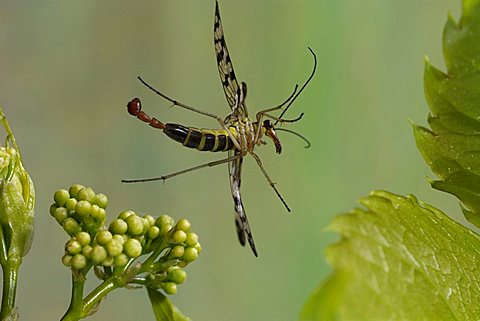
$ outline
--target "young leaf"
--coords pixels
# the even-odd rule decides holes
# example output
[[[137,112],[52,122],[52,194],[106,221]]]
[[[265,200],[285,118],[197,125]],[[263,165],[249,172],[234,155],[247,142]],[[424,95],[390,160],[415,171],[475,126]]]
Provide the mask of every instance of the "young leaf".
[[[461,225],[451,220],[446,214],[435,208],[425,204],[419,204],[414,196],[405,197],[384,191],[376,191],[359,201],[366,209],[359,208],[335,218],[329,228],[342,234],[342,239],[327,249],[327,257],[336,272],[311,298],[304,307],[301,320],[477,320],[480,316],[480,309],[476,303],[480,301],[480,280],[477,273],[480,268],[480,237]]]
[[[147,288],[148,294],[154,311],[155,317],[157,321],[190,321],[191,319],[185,316],[172,304],[168,298],[159,291],[151,288]]]
[[[480,50],[480,0],[463,0],[463,16],[458,24],[450,16],[445,26],[443,37],[444,56],[447,69],[446,74],[431,65],[427,59],[425,64],[424,81],[426,99],[431,111],[428,121],[431,129],[415,125],[413,126],[417,145],[427,163],[440,180],[431,182],[432,186],[437,189],[457,196],[464,206],[463,210],[468,220],[480,228]]]
[[[173,310],[173,306],[166,296],[159,291],[151,288],[146,288],[151,302],[155,317],[157,321],[175,321],[174,313]]]

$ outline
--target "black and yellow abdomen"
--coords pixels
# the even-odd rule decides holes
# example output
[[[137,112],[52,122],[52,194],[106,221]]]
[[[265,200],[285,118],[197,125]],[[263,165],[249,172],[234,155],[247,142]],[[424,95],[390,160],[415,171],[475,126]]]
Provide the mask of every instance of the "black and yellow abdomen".
[[[233,150],[235,146],[228,134],[226,130],[222,129],[218,130],[206,129],[200,129],[192,127],[187,127],[182,125],[167,123],[163,131],[167,136],[189,148],[194,148],[200,151],[208,151],[215,152]],[[231,133],[235,135],[236,133],[232,127]]]

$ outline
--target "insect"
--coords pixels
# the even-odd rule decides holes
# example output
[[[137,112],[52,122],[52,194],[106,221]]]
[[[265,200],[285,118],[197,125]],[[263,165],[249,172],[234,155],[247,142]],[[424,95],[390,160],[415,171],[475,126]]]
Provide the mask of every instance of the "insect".
[[[142,84],[155,93],[176,106],[213,118],[220,124],[221,129],[202,129],[169,123],[163,123],[157,119],[149,116],[144,112],[139,98],[134,98],[128,103],[127,108],[129,113],[154,128],[162,130],[167,136],[189,148],[194,148],[200,151],[221,152],[228,151],[228,157],[182,170],[168,175],[149,178],[121,180],[125,183],[134,183],[164,180],[199,169],[228,163],[231,193],[234,203],[236,229],[240,243],[244,246],[247,239],[254,256],[258,255],[240,193],[242,163],[245,156],[252,155],[266,179],[287,210],[291,211],[263,166],[261,160],[254,150],[255,146],[266,144],[263,138],[267,137],[272,140],[277,154],[281,153],[282,147],[276,131],[283,131],[291,133],[304,140],[307,148],[311,145],[302,135],[288,129],[276,127],[277,124],[293,123],[301,119],[304,114],[302,113],[296,119],[286,119],[282,117],[288,109],[311,80],[315,74],[317,62],[315,54],[312,49],[308,48],[313,56],[314,64],[311,74],[299,90],[297,84],[290,96],[281,104],[275,107],[259,111],[253,121],[249,118],[245,101],[247,90],[245,82],[238,83],[224,37],[220,16],[218,2],[216,1],[214,28],[214,44],[218,69],[224,92],[231,112],[224,118],[180,102],[155,89],[140,77],[138,77]],[[282,110],[278,117],[269,113]]]

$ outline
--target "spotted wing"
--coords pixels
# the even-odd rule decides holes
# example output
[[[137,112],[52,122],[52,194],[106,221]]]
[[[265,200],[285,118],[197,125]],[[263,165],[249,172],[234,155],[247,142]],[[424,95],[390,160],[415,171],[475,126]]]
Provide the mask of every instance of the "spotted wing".
[[[240,92],[240,88],[236,78],[231,59],[229,54],[224,36],[223,29],[221,22],[218,3],[216,0],[216,2],[214,29],[214,41],[217,63],[220,77],[225,95],[228,103],[233,113],[238,113],[239,115],[246,116],[246,109],[242,99],[239,104],[238,93]]]
[[[246,237],[251,248],[255,256],[258,256],[255,245],[253,237],[245,211],[241,198],[240,190],[241,180],[241,170],[243,159],[239,158],[234,160],[229,163],[229,172],[232,197],[233,197],[235,213],[235,221],[238,237],[241,244],[243,247],[245,245]],[[235,153],[235,155],[238,155],[238,151],[231,152],[230,150],[229,154]]]

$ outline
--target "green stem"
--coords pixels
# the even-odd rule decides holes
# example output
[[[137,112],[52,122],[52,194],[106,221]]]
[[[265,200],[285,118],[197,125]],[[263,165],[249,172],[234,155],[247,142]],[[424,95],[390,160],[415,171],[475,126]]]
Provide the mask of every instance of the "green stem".
[[[18,278],[18,270],[21,263],[21,258],[9,258],[6,264],[2,266],[3,276],[3,292],[1,308],[0,315],[0,320],[5,320],[14,312],[16,295],[17,284]]]
[[[121,277],[111,277],[106,280],[89,294],[83,301],[82,317],[89,315],[90,311],[95,310],[100,303],[103,298],[109,293],[115,289],[122,286],[122,282],[120,282]]]
[[[72,290],[71,299],[69,307],[67,311],[61,320],[64,321],[75,321],[80,319],[83,307],[83,301],[82,303],[83,296],[83,292],[86,279],[84,274],[80,273],[77,271],[72,271]]]
[[[144,269],[143,268],[141,272],[145,272],[144,268],[145,269],[148,269],[154,262],[159,255],[164,251],[168,244],[164,241],[162,241],[158,246],[154,252],[144,261],[143,265]]]
[[[8,256],[7,258],[7,253],[6,242],[5,237],[3,233],[3,229],[1,227],[0,230],[0,263],[2,266],[6,266],[7,264]]]

